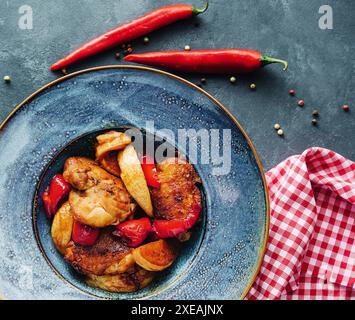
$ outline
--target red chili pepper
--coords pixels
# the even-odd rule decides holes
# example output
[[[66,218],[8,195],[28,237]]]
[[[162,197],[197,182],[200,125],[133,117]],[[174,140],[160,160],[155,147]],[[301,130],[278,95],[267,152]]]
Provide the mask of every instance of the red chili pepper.
[[[47,216],[50,220],[56,213],[58,207],[68,195],[71,189],[70,185],[66,182],[61,174],[56,174],[52,179],[49,188],[43,193],[42,198]]]
[[[208,1],[206,0],[206,5],[204,9],[199,9],[190,5],[180,4],[166,6],[153,11],[143,16],[128,23],[119,26],[101,35],[86,43],[68,55],[51,66],[51,71],[60,70],[78,61],[106,50],[114,47],[118,45],[126,43],[143,36],[153,31],[180,20],[189,18],[204,12],[208,9]]]
[[[122,239],[128,246],[133,247],[137,247],[142,244],[152,231],[151,221],[147,218],[140,218],[142,219],[126,221],[116,226],[116,230],[112,233]]]
[[[141,164],[148,186],[155,188],[160,188],[160,182],[157,174],[157,170],[153,159],[148,155],[146,155],[142,157]]]
[[[81,223],[77,221],[74,221],[72,235],[72,240],[77,244],[84,246],[90,246],[94,245],[98,238],[100,233],[100,229],[89,226]]]
[[[139,54],[132,54],[125,57],[125,61],[148,65],[180,72],[209,74],[226,74],[247,73],[255,71],[266,65],[273,63],[282,63],[285,71],[289,65],[286,61],[272,58],[253,50],[237,49],[218,49],[216,50],[203,50],[181,51],[172,51],[154,52]]]
[[[194,204],[190,214],[189,214],[187,218],[183,219],[175,220],[154,220],[153,229],[159,239],[174,238],[187,231],[193,227],[197,222],[199,218],[201,210],[201,206],[197,204]]]

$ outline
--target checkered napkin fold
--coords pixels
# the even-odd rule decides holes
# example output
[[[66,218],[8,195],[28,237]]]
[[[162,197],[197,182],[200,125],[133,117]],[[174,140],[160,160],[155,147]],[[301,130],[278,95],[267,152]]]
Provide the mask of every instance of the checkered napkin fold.
[[[330,150],[319,148],[310,148],[300,155],[292,156],[268,172],[266,176],[269,192],[271,211],[269,238],[264,259],[259,273],[246,299],[355,299],[355,163]]]

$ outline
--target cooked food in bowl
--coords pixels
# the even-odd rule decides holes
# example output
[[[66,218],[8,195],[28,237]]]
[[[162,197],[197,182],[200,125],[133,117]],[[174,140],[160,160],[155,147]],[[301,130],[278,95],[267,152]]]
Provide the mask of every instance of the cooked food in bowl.
[[[189,240],[201,213],[201,194],[198,186],[201,182],[193,166],[180,156],[170,157],[155,164],[153,155],[137,153],[130,136],[122,132],[111,131],[96,137],[96,159],[73,156],[66,159],[63,172],[56,174],[43,194],[42,199],[47,217],[52,221],[51,232],[53,243],[65,260],[79,273],[85,276],[87,283],[91,286],[112,292],[132,292],[140,290],[149,284],[158,273],[172,266],[185,242]]]

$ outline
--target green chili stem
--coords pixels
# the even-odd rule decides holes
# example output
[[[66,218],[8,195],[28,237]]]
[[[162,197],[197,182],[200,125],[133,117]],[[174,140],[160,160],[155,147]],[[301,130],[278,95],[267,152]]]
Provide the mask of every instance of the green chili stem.
[[[198,15],[205,12],[205,10],[206,12],[209,6],[209,1],[207,0],[205,0],[205,7],[203,9],[199,9],[195,7],[192,7],[192,11],[194,15]]]
[[[263,66],[274,63],[280,63],[284,65],[284,66],[283,70],[287,70],[288,66],[288,62],[287,61],[273,58],[270,57],[265,55],[262,55],[260,60],[262,65]]]

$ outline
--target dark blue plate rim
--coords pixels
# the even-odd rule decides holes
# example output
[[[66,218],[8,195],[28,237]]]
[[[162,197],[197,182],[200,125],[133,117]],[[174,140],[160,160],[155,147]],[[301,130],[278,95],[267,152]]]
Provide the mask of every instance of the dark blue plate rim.
[[[243,293],[240,299],[243,300],[251,288],[257,275],[258,274],[262,264],[266,249],[269,231],[270,217],[270,205],[266,180],[261,162],[257,152],[251,140],[239,122],[225,106],[210,94],[198,86],[183,78],[165,71],[149,67],[129,65],[108,65],[106,66],[101,66],[82,70],[68,74],[53,81],[45,85],[24,100],[13,109],[13,110],[0,125],[0,131],[4,128],[9,121],[16,115],[18,111],[39,94],[45,90],[59,83],[76,76],[85,73],[108,69],[133,69],[152,72],[167,76],[183,83],[204,94],[228,116],[238,128],[245,138],[252,151],[257,163],[263,182],[266,205],[266,213],[265,234],[262,248],[258,263],[247,287]],[[72,287],[77,288],[76,287],[70,284]]]

